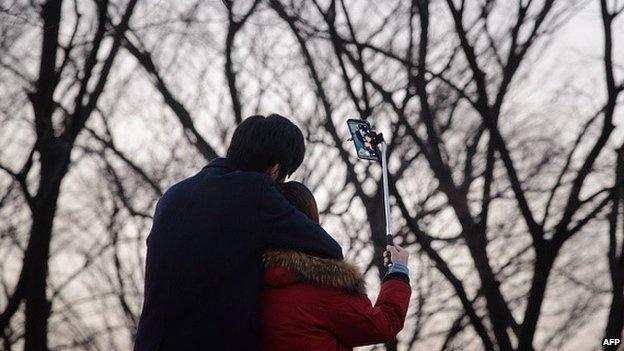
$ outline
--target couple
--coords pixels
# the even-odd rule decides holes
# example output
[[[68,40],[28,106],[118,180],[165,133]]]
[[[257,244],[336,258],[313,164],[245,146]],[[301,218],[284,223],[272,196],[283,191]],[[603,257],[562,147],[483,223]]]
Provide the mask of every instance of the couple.
[[[235,130],[225,158],[215,159],[197,174],[174,185],[164,194],[157,204],[152,228],[147,240],[145,298],[136,336],[135,351],[163,350],[349,350],[356,346],[389,341],[402,329],[411,293],[407,265],[407,252],[398,246],[387,247],[393,263],[383,281],[380,293],[374,306],[364,293],[363,278],[356,268],[344,262],[340,246],[318,223],[319,214],[313,195],[302,183],[283,181],[302,164],[305,150],[304,139],[300,130],[286,118],[273,114],[267,117],[252,116],[244,120]]]

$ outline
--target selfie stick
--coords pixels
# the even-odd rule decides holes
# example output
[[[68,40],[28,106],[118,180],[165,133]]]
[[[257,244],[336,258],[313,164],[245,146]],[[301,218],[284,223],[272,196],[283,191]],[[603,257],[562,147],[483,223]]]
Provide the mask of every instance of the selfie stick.
[[[387,145],[381,133],[377,133],[376,136],[376,142],[378,143],[381,154],[382,173],[382,177],[384,198],[384,203],[386,230],[386,235],[387,245],[393,245],[393,241],[392,222],[390,206],[388,179],[387,154]]]

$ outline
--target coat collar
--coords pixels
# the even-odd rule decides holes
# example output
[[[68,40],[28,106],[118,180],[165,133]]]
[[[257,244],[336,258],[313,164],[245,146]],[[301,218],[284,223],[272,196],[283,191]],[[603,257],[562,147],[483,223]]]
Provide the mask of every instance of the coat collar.
[[[331,259],[325,259],[294,251],[280,250],[272,250],[266,252],[263,257],[263,261],[266,268],[265,280],[265,284],[271,286],[283,286],[293,284],[299,282],[304,282],[310,284],[335,288],[351,293],[365,293],[365,283],[362,275],[356,267],[343,261]]]
[[[218,167],[225,168],[233,170],[238,170],[238,169],[231,160],[225,157],[218,157],[209,162],[210,163],[203,168],[204,169],[215,167]]]
[[[224,168],[233,172],[238,171],[243,172],[247,171],[242,171],[239,167],[235,165],[233,161],[226,157],[219,157],[214,159],[207,165],[201,169],[204,170],[211,168]],[[266,177],[271,183],[275,182],[269,175],[261,172],[256,172],[248,171],[256,174],[260,174],[262,177]]]

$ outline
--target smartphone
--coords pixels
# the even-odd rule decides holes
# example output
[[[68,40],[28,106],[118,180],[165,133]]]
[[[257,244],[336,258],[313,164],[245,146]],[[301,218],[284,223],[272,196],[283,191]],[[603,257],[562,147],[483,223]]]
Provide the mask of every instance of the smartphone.
[[[364,159],[378,161],[380,160],[380,152],[377,146],[376,139],[376,134],[373,132],[369,122],[364,120],[350,119],[347,122],[356,150],[358,157]]]

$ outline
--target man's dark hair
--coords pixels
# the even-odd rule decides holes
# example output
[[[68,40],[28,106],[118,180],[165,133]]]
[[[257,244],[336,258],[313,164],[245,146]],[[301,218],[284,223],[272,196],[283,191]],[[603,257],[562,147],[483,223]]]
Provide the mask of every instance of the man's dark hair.
[[[286,118],[277,114],[272,114],[266,117],[257,114],[246,118],[234,131],[226,156],[241,170],[248,171],[264,172],[270,167],[279,164],[278,175],[278,180],[282,180],[289,176],[300,166],[303,161],[305,150],[304,138],[300,129]]]

